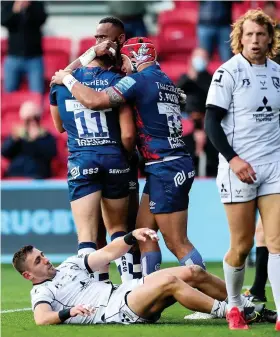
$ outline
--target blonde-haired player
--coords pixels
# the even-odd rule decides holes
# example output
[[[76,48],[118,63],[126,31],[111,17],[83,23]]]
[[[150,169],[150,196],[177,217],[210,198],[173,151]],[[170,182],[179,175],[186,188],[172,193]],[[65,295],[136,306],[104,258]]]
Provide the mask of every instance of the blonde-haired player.
[[[278,320],[275,329],[280,331],[280,128],[279,124],[280,112],[280,66],[271,60],[276,54],[279,44],[276,35],[274,21],[261,10],[250,10],[242,16],[234,23],[231,35],[231,45],[234,56],[220,67],[214,74],[207,98],[207,109],[205,123],[206,131],[211,141],[220,153],[217,183],[222,201],[226,212],[231,235],[230,248],[224,259],[224,271],[229,303],[228,319],[230,329],[247,329],[248,327],[244,321],[241,294],[245,271],[245,260],[253,244],[255,229],[255,212],[258,207],[263,223],[265,239],[269,253],[268,268],[268,273],[278,314]]]

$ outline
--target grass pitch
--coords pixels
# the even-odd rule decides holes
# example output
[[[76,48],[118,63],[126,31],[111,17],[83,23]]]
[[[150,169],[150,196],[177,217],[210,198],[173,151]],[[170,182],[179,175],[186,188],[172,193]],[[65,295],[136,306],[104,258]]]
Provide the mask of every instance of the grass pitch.
[[[43,326],[36,326],[33,320],[32,311],[1,313],[2,337],[8,337],[79,337],[97,336],[99,337],[126,337],[135,336],[140,337],[144,336],[177,337],[181,336],[188,337],[229,337],[227,336],[269,337],[280,336],[280,334],[274,330],[274,324],[265,323],[252,325],[249,331],[229,331],[225,320],[186,321],[182,318],[189,312],[177,303],[164,312],[159,322],[152,325],[134,325],[129,326],[115,325],[103,325],[79,326],[73,325]],[[25,280],[9,265],[2,265],[2,285],[1,310],[12,310],[31,307],[30,300],[30,295],[31,283]],[[207,270],[221,277],[223,276],[222,263],[207,263]],[[114,264],[111,264],[111,280],[115,283],[119,283],[119,277]],[[248,269],[246,275],[245,284],[251,284],[254,276],[254,269]],[[266,307],[275,308],[272,299],[271,289],[267,288],[267,293],[269,301]],[[173,266],[172,264],[164,264],[162,268]]]

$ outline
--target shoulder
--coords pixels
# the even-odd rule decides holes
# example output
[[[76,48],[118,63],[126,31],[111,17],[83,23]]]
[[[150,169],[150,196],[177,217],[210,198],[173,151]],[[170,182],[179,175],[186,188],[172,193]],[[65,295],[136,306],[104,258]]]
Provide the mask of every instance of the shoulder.
[[[280,64],[279,64],[274,61],[270,59],[267,59],[267,63],[269,67],[272,71],[278,72],[279,75],[280,69]]]
[[[121,79],[117,84],[116,87],[123,92],[129,90],[129,89],[137,84],[137,80],[136,82],[137,77],[134,76],[138,74],[131,74],[133,75],[128,75],[122,78]]]

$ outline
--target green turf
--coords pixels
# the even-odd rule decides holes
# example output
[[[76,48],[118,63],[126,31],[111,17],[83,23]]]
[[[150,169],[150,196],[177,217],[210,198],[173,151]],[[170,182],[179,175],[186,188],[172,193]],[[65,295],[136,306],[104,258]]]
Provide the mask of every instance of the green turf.
[[[113,325],[79,326],[70,325],[46,326],[37,327],[34,323],[31,311],[9,313],[1,314],[2,324],[2,336],[5,337],[65,337],[85,337],[89,336],[108,337],[152,336],[165,337],[182,336],[187,337],[191,336],[200,337],[217,337],[240,336],[268,337],[279,336],[279,333],[275,332],[273,324],[254,324],[249,331],[229,331],[225,320],[189,321],[185,321],[183,318],[188,311],[177,304],[164,311],[161,319],[157,324],[151,325],[141,325],[129,326]],[[2,295],[1,300],[2,306],[1,310],[14,309],[30,307],[30,296],[29,294],[31,287],[30,283],[21,278],[21,276],[14,271],[11,266],[6,265],[2,265]],[[207,264],[208,271],[222,277],[222,266],[219,262],[214,264]],[[253,277],[254,270],[250,269],[247,271],[245,284],[251,284]],[[119,282],[119,277],[112,263],[111,272],[111,278],[113,282]],[[270,289],[268,289],[267,294],[269,298],[268,307],[273,308],[272,297]],[[164,267],[172,266],[165,264]]]

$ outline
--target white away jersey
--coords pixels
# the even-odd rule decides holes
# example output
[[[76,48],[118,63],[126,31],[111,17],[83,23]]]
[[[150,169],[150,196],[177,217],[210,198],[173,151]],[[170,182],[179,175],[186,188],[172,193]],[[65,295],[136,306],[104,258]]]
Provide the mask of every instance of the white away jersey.
[[[258,65],[250,64],[248,60],[244,58],[242,54],[237,54],[219,68],[214,74],[208,94],[206,105],[215,105],[223,108],[228,111],[227,115],[222,120],[221,124],[230,144],[238,155],[243,159],[254,165],[261,165],[280,160],[280,66],[268,58],[265,65]],[[226,160],[220,153],[220,167],[225,167],[229,165]]]
[[[96,308],[96,311],[90,316],[85,317],[80,315],[68,319],[63,323],[80,324],[86,324],[103,323],[101,318],[105,312],[114,285],[106,283],[94,281],[89,272],[85,263],[85,256],[72,256],[66,260],[56,268],[57,270],[56,276],[52,279],[33,286],[31,293],[32,311],[40,303],[49,303],[51,306],[53,311],[58,311],[72,307],[79,304],[86,304]]]

